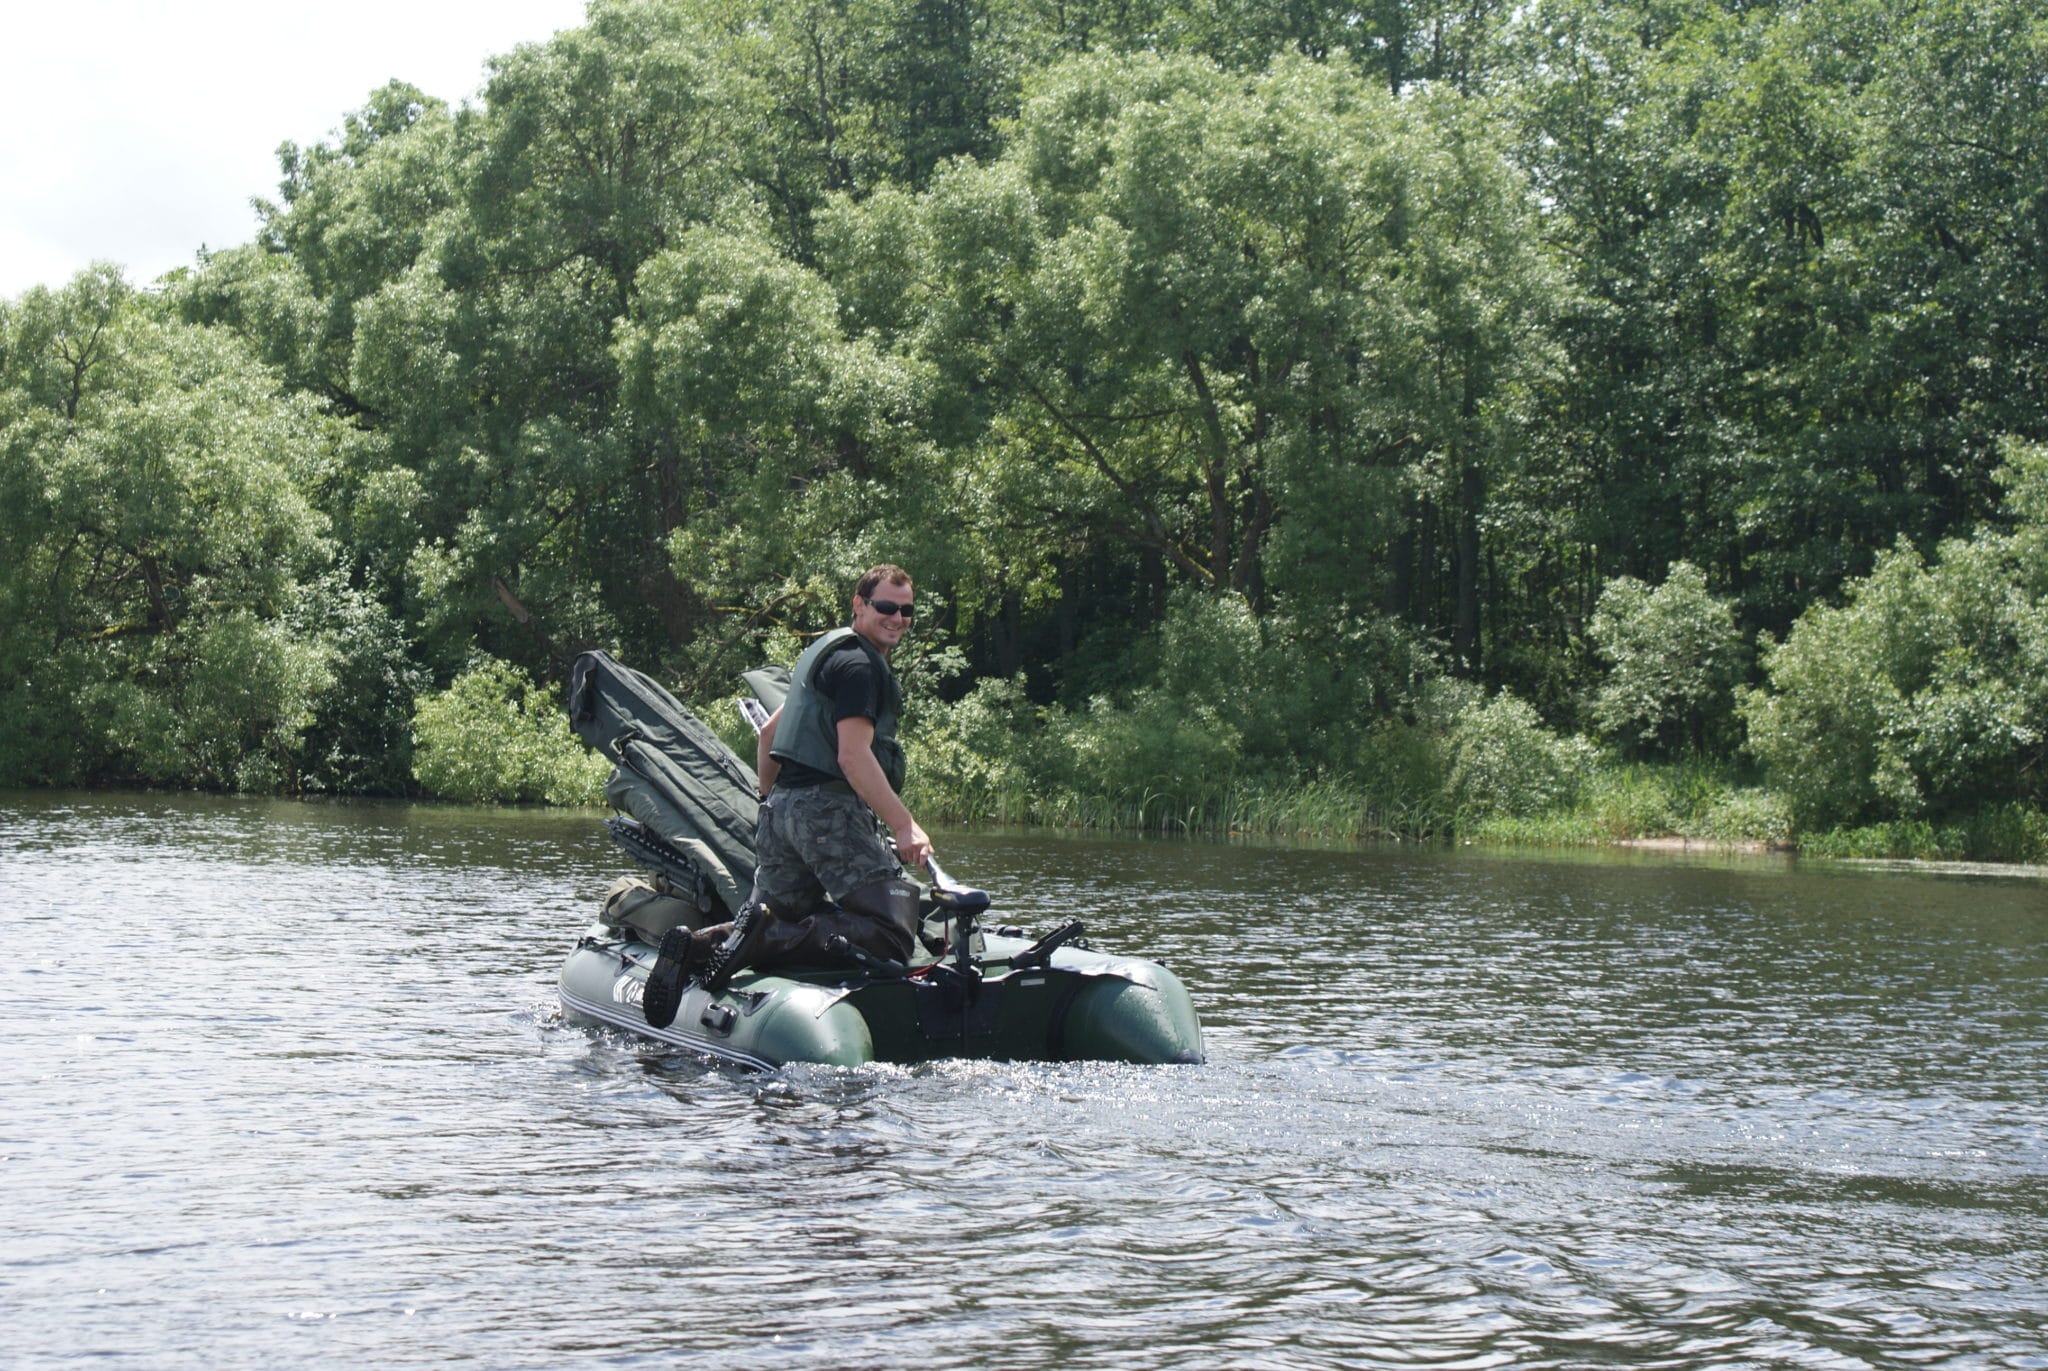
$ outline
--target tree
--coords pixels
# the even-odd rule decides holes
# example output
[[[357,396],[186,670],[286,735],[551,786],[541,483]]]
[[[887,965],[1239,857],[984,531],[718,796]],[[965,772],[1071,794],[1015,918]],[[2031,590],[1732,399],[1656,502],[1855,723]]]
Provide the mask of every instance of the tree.
[[[2043,36],[2032,10],[2007,0],[1951,0],[1899,8],[1854,0],[1795,6],[1625,6],[1544,0],[1517,15],[1513,69],[1501,77],[1519,124],[1518,156],[1542,189],[1548,231],[1586,302],[1561,321],[1575,371],[1553,406],[1546,486],[1571,517],[1559,531],[1582,550],[1559,559],[1576,573],[1559,587],[1566,621],[1582,619],[1603,579],[1688,560],[1732,592],[1744,627],[1782,633],[1807,605],[1860,577],[1902,532],[1924,553],[1992,512],[1998,436],[2038,436],[2040,260],[2027,187],[2041,183]]]
[[[229,787],[292,785],[300,739],[322,708],[331,678],[332,645],[321,629],[294,621],[302,581],[331,556],[327,525],[308,497],[332,467],[339,432],[308,396],[288,396],[229,333],[171,322],[104,265],[82,274],[61,291],[33,290],[0,317],[0,427],[4,427],[6,488],[0,515],[0,603],[6,610],[0,681],[7,723],[0,741],[0,773],[19,781],[115,777]]]
[[[836,296],[825,279],[780,255],[766,239],[705,228],[686,232],[677,246],[645,264],[633,316],[620,327],[615,351],[626,388],[625,422],[653,454],[666,552],[686,617],[671,625],[676,641],[694,641],[722,617],[742,620],[740,644],[777,622],[804,628],[838,617],[847,585],[866,565],[904,555],[906,507],[915,503],[914,465],[926,452],[916,427],[920,394],[904,361],[843,333]],[[709,643],[699,643],[691,676],[709,678],[753,663],[728,661]],[[733,614],[768,587],[775,609]]]
[[[1352,610],[1374,606],[1396,490],[1448,468],[1430,492],[1481,519],[1485,487],[1470,471],[1490,459],[1501,405],[1519,368],[1541,357],[1530,338],[1544,276],[1518,186],[1479,129],[1479,112],[1451,98],[1401,103],[1344,70],[1291,59],[1248,81],[1197,60],[1093,58],[1062,64],[1034,87],[1003,159],[943,172],[921,201],[909,253],[927,260],[910,307],[891,307],[885,328],[916,318],[914,348],[952,379],[977,446],[973,502],[992,499],[1007,530],[1030,524],[1050,533],[1025,582],[1045,576],[1051,548],[1114,538],[1157,558],[1178,581],[1263,604],[1269,586]],[[1476,603],[1476,548],[1466,543],[1464,604]]]
[[[1614,577],[1603,590],[1588,633],[1609,668],[1593,703],[1593,718],[1604,733],[1631,750],[1667,754],[1684,747],[1703,754],[1714,743],[1725,743],[1739,671],[1739,638],[1731,602],[1710,593],[1703,572],[1687,563],[1678,561],[1655,590],[1633,577]]]

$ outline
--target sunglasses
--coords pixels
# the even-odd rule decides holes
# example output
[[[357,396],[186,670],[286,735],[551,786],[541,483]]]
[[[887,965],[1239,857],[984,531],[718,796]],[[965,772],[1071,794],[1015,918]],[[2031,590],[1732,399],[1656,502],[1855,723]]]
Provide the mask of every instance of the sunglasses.
[[[909,602],[900,603],[863,597],[877,614],[886,617],[899,615],[907,620],[913,617],[914,605]]]

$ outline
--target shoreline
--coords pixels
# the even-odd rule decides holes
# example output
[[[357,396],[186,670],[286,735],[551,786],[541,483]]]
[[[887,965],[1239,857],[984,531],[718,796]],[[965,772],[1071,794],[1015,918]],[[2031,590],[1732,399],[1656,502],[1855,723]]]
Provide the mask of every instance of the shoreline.
[[[1797,842],[1785,840],[1734,840],[1695,838],[1675,835],[1671,836],[1610,839],[1603,845],[1665,852],[1718,852],[1748,855],[1799,855]]]

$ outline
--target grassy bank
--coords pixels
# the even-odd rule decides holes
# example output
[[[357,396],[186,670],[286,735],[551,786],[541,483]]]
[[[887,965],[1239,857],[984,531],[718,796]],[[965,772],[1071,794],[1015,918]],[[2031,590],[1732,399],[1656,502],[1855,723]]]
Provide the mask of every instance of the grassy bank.
[[[920,816],[938,824],[1053,827],[1115,833],[1150,833],[1219,838],[1238,836],[1364,841],[1446,841],[1459,838],[1514,846],[1591,847],[1663,840],[1746,848],[1790,849],[1812,856],[2024,863],[2048,863],[2048,814],[2019,806],[1997,806],[1951,820],[1898,822],[1806,833],[1796,831],[1782,796],[1711,765],[1687,764],[1666,766],[1628,765],[1596,770],[1570,801],[1525,814],[1459,815],[1444,799],[1375,796],[1339,783],[1317,781],[1291,787],[1241,781],[1188,794],[1141,786],[1110,796],[1010,784],[966,793],[913,784],[910,800]]]
[[[1801,830],[1792,798],[1734,762],[1704,757],[1661,763],[1631,762],[1580,737],[1558,737],[1511,697],[1462,706],[1442,728],[1387,725],[1373,730],[1342,771],[1301,780],[1218,772],[1244,765],[1238,755],[1164,705],[1147,713],[1096,708],[1084,716],[1019,708],[1013,692],[993,691],[942,710],[913,739],[909,805],[925,823],[1328,841],[1477,841],[1521,846],[1586,847],[1665,840],[1734,847],[1787,848],[1826,857],[2033,863],[2048,861],[2048,812],[2018,803],[1988,804],[1971,812],[1850,827]],[[555,704],[510,670],[485,663],[423,706],[415,722],[414,771],[428,794],[471,802],[600,803],[609,765],[575,740]],[[708,705],[700,713],[738,754],[751,760],[754,740],[732,709]]]
[[[1113,796],[1014,784],[965,794],[913,783],[907,799],[921,818],[948,825],[1036,826],[1109,832],[1154,833],[1201,837],[1256,836],[1351,840],[1436,839],[1452,837],[1454,830],[1447,813],[1430,804],[1377,798],[1328,781],[1281,788],[1252,782],[1234,783],[1189,794],[1162,787],[1136,787]]]

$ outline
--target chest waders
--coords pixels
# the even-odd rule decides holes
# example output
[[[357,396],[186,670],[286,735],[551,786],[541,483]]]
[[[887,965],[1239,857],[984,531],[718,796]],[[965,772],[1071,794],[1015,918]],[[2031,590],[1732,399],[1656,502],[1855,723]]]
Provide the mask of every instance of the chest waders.
[[[920,888],[899,874],[843,893],[799,917],[770,917],[749,960],[757,967],[835,964],[845,962],[847,946],[893,961],[905,961],[913,954],[919,921]],[[897,737],[901,706],[901,689],[882,654],[848,626],[827,633],[805,650],[792,669],[790,687],[777,727],[773,756],[837,778],[827,785],[851,792],[838,759],[838,736],[830,697],[817,687],[820,674],[837,652],[864,651],[877,677],[878,695],[872,752],[891,788],[900,794],[905,778],[905,757]]]

